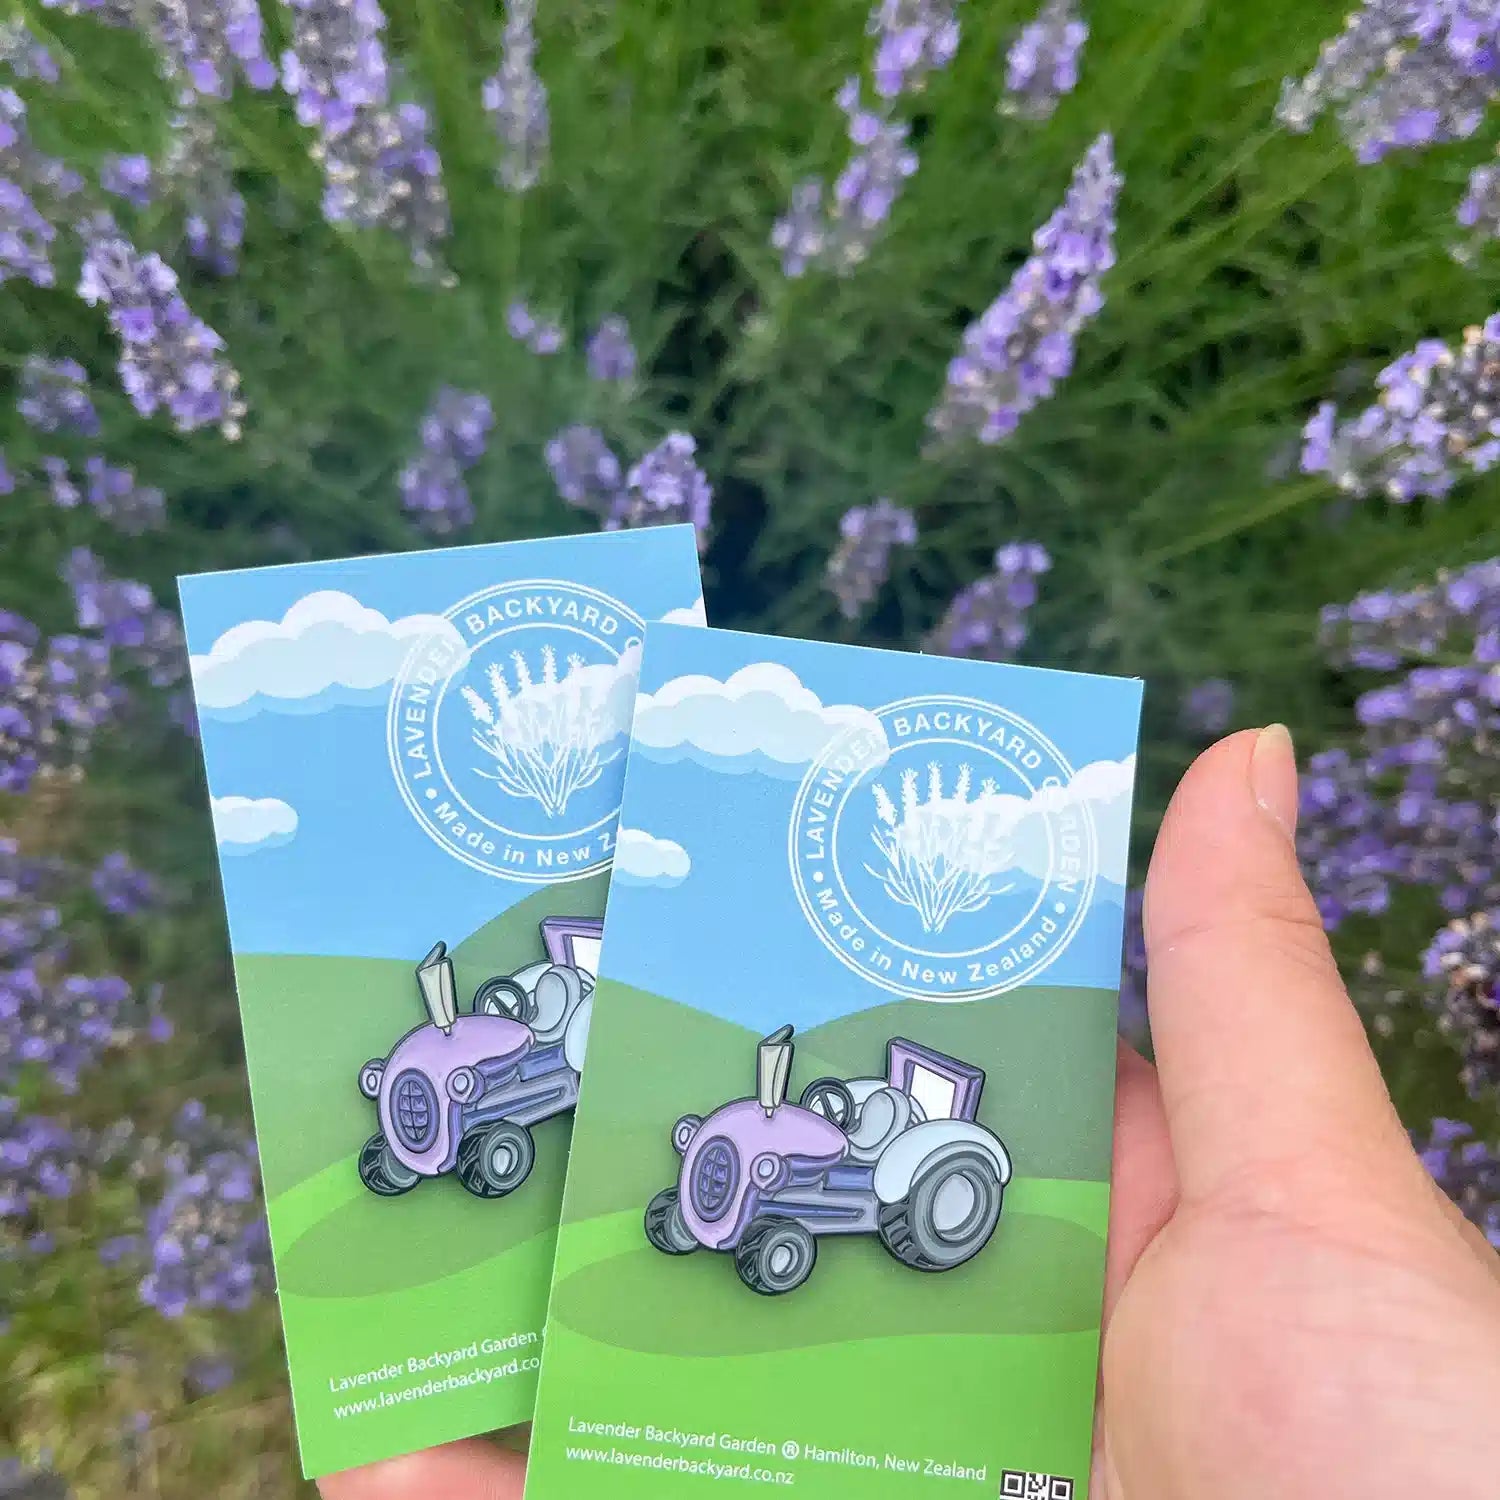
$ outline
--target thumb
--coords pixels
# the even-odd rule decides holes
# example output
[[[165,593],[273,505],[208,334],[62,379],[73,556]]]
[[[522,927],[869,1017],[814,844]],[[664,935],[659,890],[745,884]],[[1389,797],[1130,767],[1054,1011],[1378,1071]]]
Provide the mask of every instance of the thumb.
[[[1283,726],[1235,734],[1202,754],[1182,780],[1164,819],[1148,875],[1145,924],[1152,1032],[1173,1151],[1185,1200],[1281,1180],[1289,1170],[1317,1162],[1341,1171],[1369,1160],[1388,1184],[1395,1160],[1417,1166],[1358,1017],[1339,976],[1315,905],[1301,876],[1293,840],[1297,809],[1297,775],[1292,740]]]
[[[506,1450],[481,1439],[468,1439],[326,1476],[317,1482],[324,1500],[521,1500],[526,1462],[520,1454]]]

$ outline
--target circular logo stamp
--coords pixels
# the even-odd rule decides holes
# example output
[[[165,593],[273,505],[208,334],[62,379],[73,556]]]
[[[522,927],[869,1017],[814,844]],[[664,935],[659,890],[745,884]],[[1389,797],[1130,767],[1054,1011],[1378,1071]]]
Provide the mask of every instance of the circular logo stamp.
[[[388,756],[404,801],[425,832],[453,856],[488,874],[519,881],[548,883],[580,878],[607,866],[613,854],[623,759],[628,739],[644,622],[619,601],[594,589],[550,579],[499,584],[464,599],[443,614],[451,629],[431,632],[412,647],[394,684],[387,717]]]
[[[1042,733],[1016,714],[979,700],[935,695],[905,699],[874,711],[873,721],[849,727],[825,748],[800,783],[789,833],[789,861],[799,904],[822,941],[847,967],[893,994],[932,1001],[969,1001],[995,995],[1032,980],[1067,948],[1088,910],[1097,868],[1097,837],[1087,805],[1067,794],[1074,768]]]

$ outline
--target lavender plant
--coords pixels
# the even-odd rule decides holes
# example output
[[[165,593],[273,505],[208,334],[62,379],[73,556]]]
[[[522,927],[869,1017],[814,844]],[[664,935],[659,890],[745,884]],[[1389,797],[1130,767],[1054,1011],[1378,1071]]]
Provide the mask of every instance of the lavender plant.
[[[846,619],[855,619],[869,606],[889,577],[892,553],[896,547],[911,548],[917,541],[917,526],[912,512],[881,498],[869,506],[853,507],[844,514],[840,526],[841,542],[830,558],[826,572],[826,582]]]
[[[876,0],[867,24],[867,33],[877,41],[872,67],[875,90],[883,100],[922,90],[929,74],[946,68],[956,55],[961,33],[956,9],[963,0]]]
[[[625,492],[619,497],[605,524],[607,530],[686,522],[695,526],[700,552],[706,544],[713,490],[705,474],[695,461],[696,441],[686,433],[672,432],[646,454],[627,472]]]
[[[489,400],[481,394],[444,386],[436,394],[420,425],[421,453],[407,464],[398,480],[405,508],[423,529],[434,535],[445,535],[471,524],[474,510],[463,474],[482,457],[494,416]]]
[[[41,464],[53,503],[63,510],[86,504],[102,519],[121,533],[135,535],[160,527],[164,519],[166,499],[158,488],[138,484],[133,469],[111,465],[99,455],[92,455],[85,462],[82,484],[75,479],[65,460],[54,456],[43,457]]]
[[[78,627],[94,634],[121,664],[138,669],[155,688],[175,687],[187,674],[187,659],[180,623],[174,614],[158,605],[150,588],[142,582],[111,575],[88,548],[74,548],[63,565],[62,576],[72,591]]]
[[[564,334],[560,324],[548,317],[536,314],[522,299],[511,301],[506,313],[507,330],[512,338],[526,346],[533,354],[549,356],[561,351],[564,343]]]
[[[1001,113],[1036,122],[1051,118],[1060,100],[1077,86],[1080,55],[1089,31],[1073,0],[1045,0],[1036,17],[1017,33],[1006,54],[1004,91],[998,107]]]
[[[156,905],[160,898],[157,883],[153,876],[143,870],[123,851],[113,851],[102,858],[89,877],[90,886],[101,907],[110,914],[122,917],[134,916]]]
[[[624,487],[624,469],[599,429],[576,423],[562,429],[549,440],[544,450],[544,457],[560,496],[567,503],[595,516],[603,523],[614,515],[621,503]]]
[[[0,285],[15,277],[45,288],[55,284],[56,276],[52,255],[59,219],[82,187],[82,179],[62,162],[37,149],[28,137],[26,104],[12,88],[0,87]]]
[[[95,734],[117,713],[123,695],[111,675],[109,650],[102,642],[69,635],[57,636],[44,643],[41,633],[30,621],[10,611],[0,610],[0,793],[23,794],[38,777],[77,779]]]
[[[1194,684],[1184,696],[1179,711],[1179,719],[1183,726],[1192,733],[1208,739],[1217,738],[1227,730],[1233,718],[1236,697],[1234,685],[1224,678],[1209,678]]]
[[[1051,568],[1051,557],[1039,543],[1008,543],[997,550],[994,557],[995,571],[958,591],[943,618],[927,639],[927,649],[945,654],[1001,661],[1012,659],[1028,634],[1027,617],[1038,596],[1037,579]]]
[[[636,374],[637,358],[627,322],[619,316],[608,316],[601,321],[586,344],[585,355],[590,375],[597,381],[626,383],[632,380]]]
[[[1436,1019],[1438,1030],[1456,1043],[1462,1058],[1461,1079],[1471,1096],[1479,1098],[1500,1087],[1500,908],[1456,919],[1438,934],[1423,957],[1423,971],[1430,983],[1423,999]]]
[[[140,154],[125,154],[111,153],[102,158],[99,169],[99,184],[102,191],[139,209],[148,208],[152,202],[154,181],[152,164],[149,158]]]
[[[508,0],[500,66],[482,85],[482,104],[491,121],[501,150],[496,179],[511,192],[525,192],[537,184],[546,168],[550,143],[550,122],[547,91],[535,68],[535,0]]]
[[[238,74],[254,89],[264,90],[274,86],[278,73],[264,50],[262,19],[257,0],[142,0],[141,17],[158,50],[164,76],[184,93],[228,98]]]
[[[1013,882],[1000,882],[1012,861],[1013,798],[1002,797],[994,780],[984,779],[973,797],[973,770],[966,764],[959,769],[952,792],[944,793],[941,767],[929,766],[926,801],[921,797],[917,770],[904,770],[899,782],[900,811],[884,786],[877,782],[872,789],[878,821],[871,835],[879,861],[864,866],[894,903],[912,908],[926,933],[942,932],[953,917],[983,909],[996,896],[1012,888]]]
[[[395,102],[392,93],[393,76],[380,37],[386,20],[377,0],[282,0],[291,12],[292,46],[281,55],[282,86],[295,99],[298,121],[317,132],[311,153],[325,177],[324,215],[332,224],[387,229],[403,240],[419,273],[444,283],[453,280],[441,263],[439,248],[450,232],[451,223],[439,156],[430,143],[427,111],[414,101]]]
[[[475,725],[471,737],[488,762],[476,772],[512,797],[535,801],[549,819],[562,814],[573,797],[597,782],[604,769],[623,753],[620,737],[628,728],[628,693],[621,695],[621,684],[631,688],[638,668],[638,653],[628,652],[613,664],[587,666],[579,655],[570,655],[561,667],[551,645],[542,648],[538,674],[519,651],[511,653],[511,678],[498,663],[491,664],[487,676],[489,700],[470,685],[461,690]]]
[[[1476,1135],[1470,1125],[1439,1117],[1433,1121],[1425,1139],[1414,1136],[1414,1141],[1424,1164],[1438,1185],[1496,1249],[1500,1251],[1500,1157]]]
[[[1500,456],[1500,314],[1466,329],[1457,351],[1435,339],[1424,340],[1378,375],[1379,400],[1355,417],[1340,422],[1334,403],[1323,403],[1305,427],[1301,467],[1306,474],[1326,473],[1343,492],[1362,497],[1376,492],[1397,503],[1445,496],[1465,473],[1486,473]]]
[[[14,16],[0,24],[0,68],[7,68],[16,79],[36,80],[46,84],[56,84],[60,78],[60,70],[50,50],[35,37],[23,18]]]
[[[182,109],[172,120],[172,136],[161,171],[162,180],[180,199],[185,209],[184,232],[188,253],[194,261],[221,277],[235,274],[245,226],[245,201],[234,185],[230,165],[211,114],[196,104]]]
[[[69,358],[52,359],[41,355],[29,355],[22,366],[16,408],[24,420],[37,431],[50,434],[61,432],[95,437],[99,430],[99,420],[91,398],[87,373],[77,361]]]
[[[94,214],[79,226],[85,252],[77,294],[89,305],[103,305],[121,346],[119,367],[121,384],[139,414],[149,417],[164,409],[180,432],[191,432],[205,426],[217,427],[230,441],[239,437],[246,406],[239,393],[239,375],[223,356],[224,342],[216,332],[193,314],[179,292],[177,275],[155,252],[141,254],[108,214]]]
[[[940,444],[970,437],[991,445],[1013,434],[1023,416],[1053,392],[1057,382],[1073,369],[1075,337],[1105,304],[1098,280],[1114,263],[1115,206],[1122,179],[1115,169],[1111,136],[1098,136],[1075,170],[1063,204],[1033,236],[1033,255],[1023,264],[1003,294],[965,332],[962,351],[949,365],[946,385],[939,402],[929,414],[927,422]]]

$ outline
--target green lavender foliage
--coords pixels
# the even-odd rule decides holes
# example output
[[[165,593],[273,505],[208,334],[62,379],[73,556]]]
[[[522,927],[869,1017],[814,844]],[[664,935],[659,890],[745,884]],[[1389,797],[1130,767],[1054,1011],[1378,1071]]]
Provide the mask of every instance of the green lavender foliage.
[[[1,499],[0,602],[53,631],[72,624],[57,564],[81,544],[170,601],[175,573],[421,546],[397,492],[424,407],[442,384],[487,395],[496,415],[486,454],[468,474],[477,541],[565,531],[591,523],[557,498],[542,447],[570,422],[598,426],[628,466],[671,429],[693,433],[716,496],[706,570],[711,617],[721,625],[882,644],[918,644],[1003,541],[1040,540],[1051,555],[1025,659],[1147,678],[1138,865],[1172,786],[1197,746],[1178,721],[1182,694],[1207,677],[1235,682],[1237,723],[1286,719],[1309,750],[1349,732],[1354,686],[1324,667],[1315,644],[1321,604],[1492,553],[1498,482],[1492,474],[1439,505],[1332,507],[1328,487],[1295,472],[1300,427],[1330,393],[1361,399],[1381,366],[1428,333],[1445,337],[1497,310],[1497,281],[1449,257],[1450,211],[1482,146],[1356,169],[1330,127],[1296,138],[1274,124],[1280,80],[1304,71],[1343,17],[1340,3],[1093,0],[1083,81],[1044,126],[996,116],[1004,45],[1036,9],[1028,0],[966,4],[958,58],[905,107],[920,160],[867,262],[849,277],[785,279],[768,234],[798,180],[837,171],[845,149],[835,90],[868,59],[864,0],[766,4],[758,0],[541,0],[535,58],[551,104],[550,166],[524,195],[495,185],[495,137],[479,96],[500,55],[498,6],[391,0],[386,44],[432,107],[452,215],[452,289],[415,279],[399,243],[326,226],[306,136],[279,90],[210,104],[248,208],[240,274],[220,280],[189,267],[170,200],[121,220],[179,268],[192,310],[225,337],[250,410],[238,443],[138,419],[113,381],[115,351],[102,316],[73,297],[70,251],[54,291],[13,282],[0,291],[0,443],[13,469],[84,448],[33,432],[14,415],[13,391],[27,355],[72,356],[88,366],[103,430],[94,447],[167,495],[167,530],[135,539],[112,534],[85,510],[58,511],[38,484]],[[296,1481],[272,1309],[166,1325],[96,1253],[97,1220],[132,1208],[120,1185],[56,1210],[57,1254],[3,1273],[31,1283],[0,1343],[0,1446],[68,1475],[79,1493],[282,1497],[309,1492]],[[121,847],[158,875],[171,903],[123,931],[69,927],[127,978],[164,982],[178,1040],[111,1068],[80,1110],[101,1126],[126,1114],[162,1130],[188,1097],[244,1118],[242,1071],[206,803],[193,744],[149,719],[104,741],[81,788],[0,808],[6,830],[84,861]],[[999,448],[924,457],[925,422],[963,329],[1009,279],[1089,140],[1112,129],[1124,180],[1115,268],[1070,378]],[[172,102],[138,37],[26,2],[28,22],[64,66],[60,87],[25,85],[36,142],[87,173],[108,153],[164,153]],[[917,512],[921,536],[864,618],[846,622],[822,580],[842,512],[882,495]],[[1495,1136],[1498,1122],[1461,1097],[1452,1053],[1401,1021],[1378,1045],[1410,1123],[1451,1113]],[[591,381],[582,349],[588,333],[607,315],[624,316],[640,354],[633,383]],[[517,298],[563,319],[567,350],[544,360],[505,334],[505,309]],[[1414,901],[1381,924],[1381,951],[1417,957],[1438,922]],[[183,1379],[191,1359],[229,1346],[240,1371],[228,1390],[200,1397]],[[286,11],[265,4],[269,52],[286,42]],[[1375,935],[1353,923],[1341,937],[1351,967]]]

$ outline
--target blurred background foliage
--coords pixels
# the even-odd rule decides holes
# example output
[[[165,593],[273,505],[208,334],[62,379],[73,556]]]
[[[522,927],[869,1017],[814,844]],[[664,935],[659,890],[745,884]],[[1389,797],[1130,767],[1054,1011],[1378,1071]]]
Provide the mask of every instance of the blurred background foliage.
[[[118,215],[180,271],[188,303],[225,339],[250,409],[239,442],[138,417],[118,387],[106,318],[73,295],[77,266],[60,247],[58,287],[3,286],[0,388],[37,352],[85,365],[103,426],[92,443],[38,433],[0,402],[0,445],[18,473],[50,453],[102,452],[166,494],[166,528],[129,538],[28,483],[3,499],[3,603],[51,634],[74,626],[60,564],[80,544],[170,604],[175,574],[427,545],[401,506],[397,481],[432,395],[445,383],[488,396],[495,416],[487,451],[467,476],[476,519],[457,541],[576,531],[590,521],[559,499],[542,450],[558,428],[588,422],[633,457],[674,429],[692,433],[715,496],[704,564],[711,621],[722,626],[916,647],[1005,541],[1040,541],[1051,555],[1022,660],[1145,677],[1137,873],[1173,783],[1203,739],[1181,721],[1183,696],[1207,678],[1235,685],[1234,724],[1286,720],[1307,750],[1349,738],[1358,683],[1327,665],[1317,643],[1320,607],[1497,552],[1496,479],[1476,479],[1441,503],[1340,500],[1324,478],[1298,473],[1301,425],[1322,398],[1367,401],[1377,371],[1422,336],[1452,337],[1496,308],[1493,270],[1454,262],[1452,208],[1485,148],[1473,142],[1359,168],[1330,126],[1292,136],[1273,117],[1283,77],[1305,72],[1343,17],[1338,0],[1212,5],[1203,0],[1089,0],[1081,83],[1042,124],[997,115],[1005,46],[1032,10],[1015,0],[968,0],[958,54],[906,108],[920,162],[867,261],[848,276],[786,277],[769,233],[800,178],[837,171],[845,146],[834,91],[868,60],[865,1],[541,0],[535,63],[551,97],[551,164],[524,195],[496,186],[494,132],[479,104],[505,20],[496,3],[390,0],[385,45],[431,114],[452,212],[451,288],[417,277],[397,240],[324,223],[319,172],[284,93],[243,88],[212,106],[248,212],[238,275],[193,271],[167,206]],[[101,1226],[141,1217],[141,1185],[100,1175],[89,1191],[44,1207],[55,1252],[11,1260],[0,1445],[87,1495],[280,1496],[298,1492],[273,1307],[164,1319],[137,1297],[138,1274],[100,1262]],[[87,867],[120,848],[155,876],[162,899],[142,914],[108,919],[62,904],[76,962],[163,988],[173,1041],[111,1054],[65,1102],[27,1081],[23,1102],[100,1130],[122,1115],[165,1137],[190,1098],[229,1118],[248,1118],[210,827],[195,745],[159,715],[135,713],[95,745],[85,777],[0,801],[0,825],[25,847]],[[924,422],[964,328],[1001,292],[1090,140],[1109,129],[1124,180],[1106,308],[1080,338],[1075,370],[1003,445],[928,454]],[[22,13],[63,69],[58,85],[21,85],[35,142],[89,176],[106,153],[164,154],[173,102],[141,35],[29,4]],[[914,511],[921,535],[862,619],[843,618],[823,579],[843,513],[883,495]],[[1381,1050],[1409,1124],[1453,1114],[1494,1135],[1495,1115],[1464,1098],[1451,1049],[1413,1015],[1386,1024]],[[1351,970],[1374,942],[1415,964],[1442,915],[1420,894],[1339,934]],[[626,318],[641,359],[634,383],[590,379],[583,337],[606,314]],[[506,332],[516,298],[560,319],[563,351],[541,358]],[[266,4],[269,54],[287,41],[288,11]],[[232,1363],[229,1383],[199,1380],[205,1358]]]

